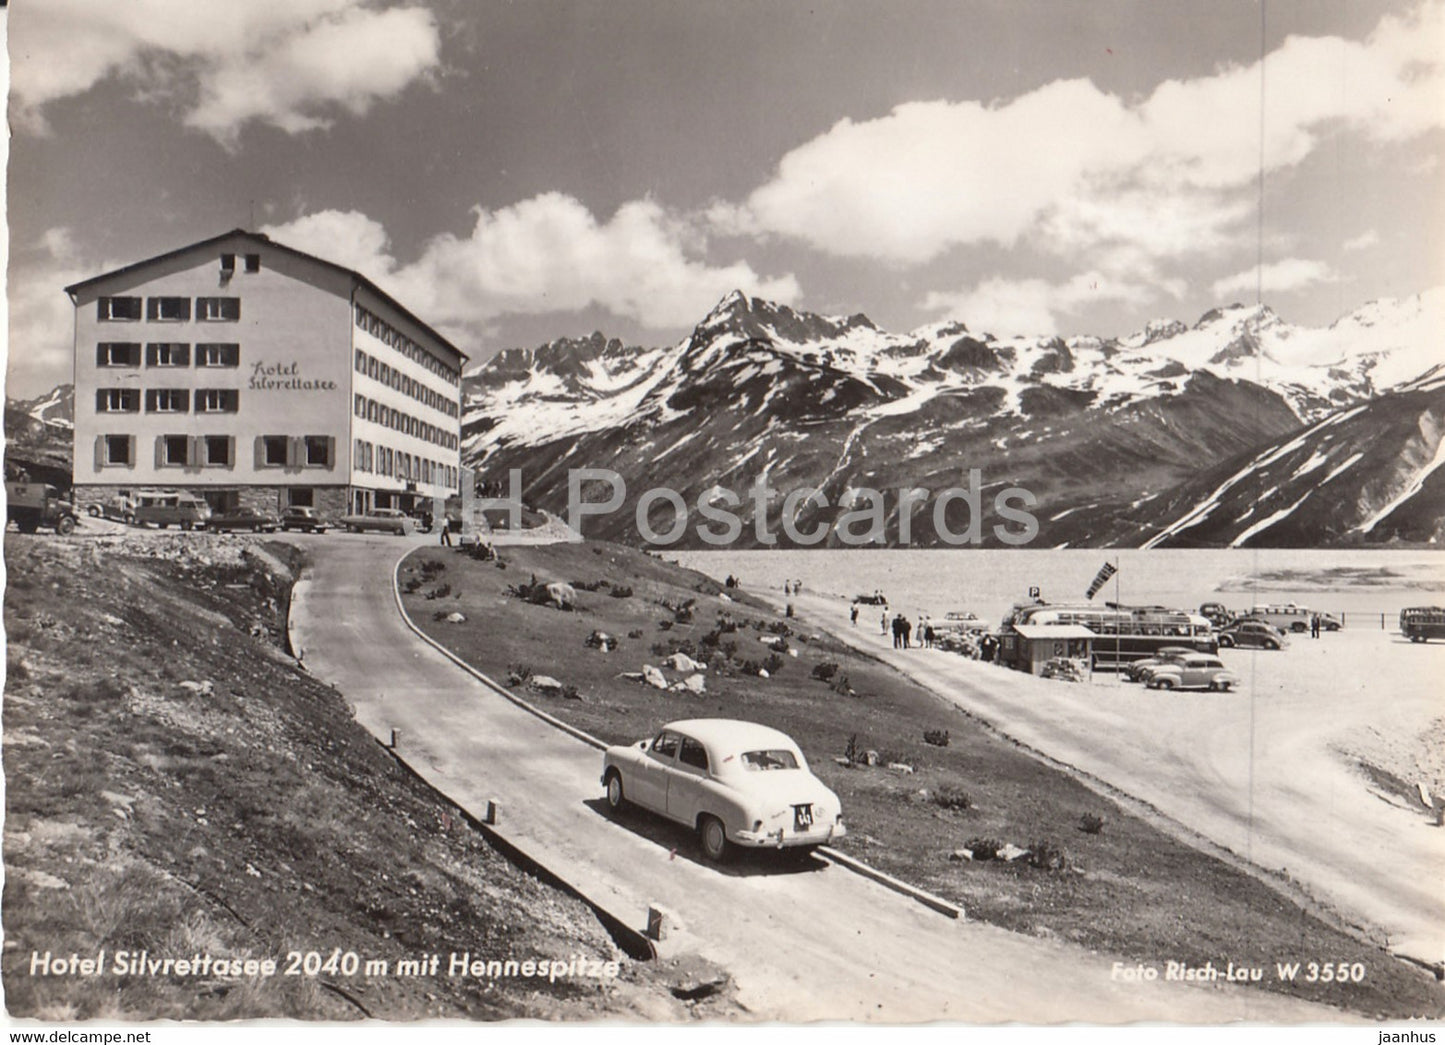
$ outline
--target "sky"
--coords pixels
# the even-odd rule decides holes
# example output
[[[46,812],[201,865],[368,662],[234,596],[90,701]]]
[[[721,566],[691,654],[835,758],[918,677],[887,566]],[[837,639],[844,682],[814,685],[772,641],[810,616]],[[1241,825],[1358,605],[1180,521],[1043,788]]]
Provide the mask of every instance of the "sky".
[[[564,0],[16,0],[10,5],[9,318],[8,394],[33,397],[68,379],[73,319],[63,285],[241,226],[363,272],[479,361],[502,349],[598,331],[646,346],[676,342],[732,289],[825,314],[865,313],[892,332],[952,319],[994,334],[1126,335],[1158,317],[1193,321],[1212,306],[1261,298],[1290,322],[1322,326],[1378,297],[1408,297],[1444,282],[1445,0]]]

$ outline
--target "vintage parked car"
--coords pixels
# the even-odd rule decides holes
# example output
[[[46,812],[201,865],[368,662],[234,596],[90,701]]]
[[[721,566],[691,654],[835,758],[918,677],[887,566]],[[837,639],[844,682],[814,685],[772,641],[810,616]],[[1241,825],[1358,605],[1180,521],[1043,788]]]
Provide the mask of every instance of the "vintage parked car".
[[[602,777],[609,809],[616,811],[630,803],[696,830],[704,857],[717,863],[727,859],[735,847],[788,849],[803,852],[846,835],[840,801],[809,769],[800,748],[787,734],[759,724],[729,719],[698,719],[673,722],[663,727],[655,737],[632,745],[608,747],[604,753]]]
[[[243,507],[238,507],[230,510],[214,513],[207,524],[210,530],[218,532],[241,530],[247,530],[253,532],[274,532],[279,528],[280,522],[274,514]]]
[[[1162,646],[1153,655],[1128,662],[1122,669],[1123,677],[1129,681],[1144,681],[1152,670],[1162,664],[1174,662],[1184,656],[1198,652],[1194,648],[1179,646]]]
[[[1312,619],[1318,618],[1321,630],[1331,632],[1341,630],[1342,621],[1330,613],[1317,611],[1290,602],[1285,604],[1256,605],[1242,618],[1266,622],[1284,631],[1303,633],[1310,630]]]
[[[1279,629],[1264,621],[1243,619],[1235,622],[1219,630],[1217,636],[1220,647],[1256,648],[1278,650],[1288,645],[1288,639]]]
[[[1220,602],[1205,602],[1199,608],[1199,614],[1209,620],[1215,628],[1221,628],[1227,625],[1234,619],[1235,615]]]
[[[130,524],[134,524],[136,520],[135,509],[135,503],[131,497],[123,494],[118,494],[110,497],[101,502],[90,504],[87,508],[88,514],[92,517],[98,517]]]
[[[287,508],[281,517],[280,522],[281,528],[286,531],[297,530],[313,533],[325,533],[330,526],[312,507],[293,506]]]
[[[1146,683],[1150,689],[1202,689],[1226,691],[1239,683],[1238,676],[1227,670],[1221,661],[1213,655],[1195,653],[1173,662],[1160,665],[1147,678]]]
[[[404,536],[414,529],[413,519],[399,509],[383,508],[371,510],[361,515],[354,514],[345,516],[341,519],[341,525],[349,532],[355,533],[366,532],[386,532]]]

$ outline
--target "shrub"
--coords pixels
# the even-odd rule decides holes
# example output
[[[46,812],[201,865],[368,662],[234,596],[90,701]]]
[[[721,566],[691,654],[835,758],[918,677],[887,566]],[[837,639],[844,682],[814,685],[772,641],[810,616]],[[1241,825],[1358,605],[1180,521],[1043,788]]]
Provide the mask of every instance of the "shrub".
[[[425,597],[429,600],[444,598],[452,593],[452,589],[449,583],[445,583],[430,592],[426,593]]]
[[[630,586],[623,585],[610,587],[609,595],[614,598],[630,598],[633,594],[633,590]]]
[[[857,762],[860,753],[857,744],[857,733],[849,735],[845,750],[845,757],[850,764]]]
[[[775,634],[785,637],[793,634],[791,627],[783,621],[773,621],[766,626],[766,630]]]
[[[832,691],[840,695],[853,696],[861,696],[851,688],[849,676],[846,674],[840,674],[833,682],[830,687]]]
[[[1067,856],[1062,848],[1047,839],[1032,842],[1029,847],[1029,853],[1026,859],[1029,865],[1034,868],[1047,871],[1062,871],[1068,866]]]
[[[534,675],[531,666],[524,663],[515,663],[508,666],[508,686],[517,686],[526,682]]]
[[[949,746],[950,740],[950,735],[947,729],[941,731],[937,730],[927,730],[924,734],[924,739],[926,743],[934,746],[945,747]]]
[[[778,674],[787,661],[775,651],[769,655],[763,666],[768,672],[770,676]]]
[[[929,799],[932,803],[942,808],[953,811],[962,811],[972,808],[971,795],[952,785],[943,785],[931,792]]]
[[[814,666],[811,673],[811,678],[826,682],[833,679],[839,670],[840,666],[837,662],[830,661],[820,663]]]
[[[628,639],[639,639],[643,637],[644,633],[642,629],[634,629],[628,632]]]
[[[768,644],[769,649],[776,653],[786,653],[789,647],[787,640],[781,637]]]
[[[604,579],[600,579],[590,582],[578,580],[571,581],[572,586],[578,590],[584,590],[590,592],[594,592],[604,587],[610,587],[609,582]]]
[[[996,838],[974,837],[965,842],[965,846],[971,853],[974,860],[979,861],[984,861],[996,859],[1000,850],[1004,847],[1004,843]]]
[[[673,626],[673,621],[665,619],[658,622],[658,629],[664,631],[670,630]]]
[[[1086,813],[1081,818],[1079,828],[1086,833],[1096,835],[1101,833],[1105,822],[1103,818],[1093,813]]]
[[[414,594],[421,586],[423,582],[419,577],[411,577],[403,584],[402,589],[404,594]]]
[[[421,572],[424,579],[429,580],[446,569],[446,563],[436,560],[424,560],[420,566]]]

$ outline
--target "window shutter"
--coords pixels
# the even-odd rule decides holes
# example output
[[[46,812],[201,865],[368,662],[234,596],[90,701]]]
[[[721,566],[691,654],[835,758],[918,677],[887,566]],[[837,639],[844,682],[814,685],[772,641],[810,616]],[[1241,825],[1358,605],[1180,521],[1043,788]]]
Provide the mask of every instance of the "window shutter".
[[[254,440],[254,469],[259,471],[265,467],[266,457],[265,441],[264,437],[257,435]]]
[[[181,412],[189,412],[191,403],[190,394],[190,390],[179,390],[178,394],[180,399],[180,406],[179,408]]]
[[[304,445],[303,440],[297,437],[289,437],[287,443],[287,466],[291,468],[298,467],[304,460]]]
[[[229,469],[235,467],[235,449],[236,439],[233,435],[226,437],[226,467]]]
[[[107,392],[103,389],[97,389],[96,394],[95,409],[97,413],[104,412],[107,398]]]
[[[333,436],[327,436],[326,455],[326,467],[329,469],[334,469],[336,464],[336,438]]]
[[[165,437],[161,435],[155,436],[154,453],[154,463],[156,468],[159,469],[164,466],[165,441]]]
[[[133,435],[127,436],[127,467],[133,469],[136,467],[137,457],[137,437]]]
[[[105,320],[108,318],[107,309],[107,299],[102,297],[97,299],[96,303],[97,309],[97,320]]]
[[[197,467],[202,464],[201,451],[200,445],[201,441],[200,436],[190,436],[188,440],[187,455],[187,465],[190,467]]]
[[[102,434],[95,437],[94,458],[95,469],[97,472],[101,471],[105,463],[105,438]]]

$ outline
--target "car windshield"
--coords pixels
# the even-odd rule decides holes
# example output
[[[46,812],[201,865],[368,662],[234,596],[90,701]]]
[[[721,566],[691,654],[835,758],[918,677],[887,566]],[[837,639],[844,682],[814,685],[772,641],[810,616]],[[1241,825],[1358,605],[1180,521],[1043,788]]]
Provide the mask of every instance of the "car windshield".
[[[741,757],[744,768],[751,771],[759,771],[800,768],[795,753],[787,749],[768,749],[744,752]]]

